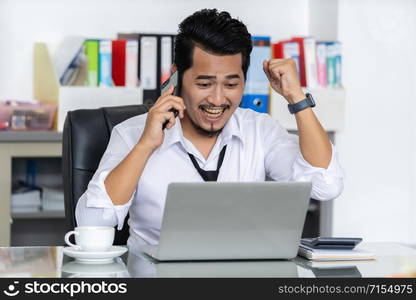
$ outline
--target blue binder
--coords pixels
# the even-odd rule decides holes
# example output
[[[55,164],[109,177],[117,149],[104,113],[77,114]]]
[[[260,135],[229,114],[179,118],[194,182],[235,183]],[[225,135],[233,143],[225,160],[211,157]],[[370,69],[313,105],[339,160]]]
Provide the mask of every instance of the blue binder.
[[[258,112],[267,113],[269,109],[269,101],[270,95],[269,82],[263,70],[263,61],[271,59],[271,54],[270,37],[266,36],[252,36],[253,44],[253,50],[250,59],[250,66],[248,70],[246,84],[244,93],[240,107],[253,109]]]
[[[109,87],[114,85],[112,79],[112,41],[110,40],[100,40],[99,43],[99,86],[105,86]]]

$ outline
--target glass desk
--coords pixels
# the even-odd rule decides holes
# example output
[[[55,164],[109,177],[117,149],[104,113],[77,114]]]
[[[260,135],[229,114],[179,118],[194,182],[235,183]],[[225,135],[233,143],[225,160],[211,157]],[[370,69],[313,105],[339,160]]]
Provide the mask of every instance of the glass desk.
[[[261,261],[169,262],[158,263],[137,250],[131,249],[121,256],[114,259],[112,263],[100,264],[82,264],[63,254],[63,247],[0,247],[0,277],[90,277],[94,278],[125,277],[249,277],[363,277],[416,277],[416,250],[401,244],[393,243],[362,243],[359,248],[367,250],[376,254],[376,259],[369,261],[356,261],[333,263],[314,263],[299,257],[289,261],[281,261],[273,260]]]

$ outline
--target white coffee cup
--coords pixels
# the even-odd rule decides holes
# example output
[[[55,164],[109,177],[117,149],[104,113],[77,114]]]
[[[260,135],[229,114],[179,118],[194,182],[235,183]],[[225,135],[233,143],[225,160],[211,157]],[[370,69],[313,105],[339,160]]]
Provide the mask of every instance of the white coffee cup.
[[[65,239],[66,244],[78,250],[90,252],[95,251],[106,251],[110,249],[113,244],[114,240],[115,231],[113,227],[101,226],[81,226],[74,229],[75,230],[66,233],[64,240]],[[73,233],[75,236],[75,240],[76,244],[70,243],[69,238]]]

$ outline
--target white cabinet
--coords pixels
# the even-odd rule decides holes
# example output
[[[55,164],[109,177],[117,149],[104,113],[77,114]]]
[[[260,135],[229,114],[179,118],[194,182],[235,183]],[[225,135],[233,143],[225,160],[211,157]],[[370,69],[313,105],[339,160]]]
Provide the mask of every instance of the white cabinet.
[[[341,88],[337,89],[331,88],[316,88],[308,91],[312,94],[317,106],[313,109],[324,129],[328,132],[337,132],[343,129],[345,117],[345,90]],[[270,107],[270,114],[279,121],[282,126],[289,130],[297,130],[296,121],[294,116],[290,114],[287,107],[288,103],[283,97],[274,91],[272,93]]]
[[[61,134],[54,132],[0,132],[0,208],[0,246],[9,246],[11,238],[10,233],[11,224],[12,220],[11,207],[12,168],[13,159],[17,158],[28,157],[32,158],[61,157],[62,146],[61,141],[62,137]],[[35,215],[39,217],[43,216],[48,218],[53,216],[43,212]],[[61,211],[56,217],[64,217]],[[19,217],[23,217],[22,213]]]

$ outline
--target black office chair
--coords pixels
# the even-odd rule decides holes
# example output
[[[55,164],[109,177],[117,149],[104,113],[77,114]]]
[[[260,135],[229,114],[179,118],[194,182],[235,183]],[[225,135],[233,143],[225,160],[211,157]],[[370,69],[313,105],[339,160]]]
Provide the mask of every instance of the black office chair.
[[[89,182],[97,169],[102,156],[106,149],[113,127],[127,119],[137,115],[143,114],[148,111],[148,107],[144,105],[132,105],[128,106],[109,107],[97,109],[88,109],[76,110],[68,113],[65,121],[63,135],[62,161],[65,207],[65,212],[68,230],[73,230],[76,226],[75,211],[76,205],[78,200],[87,188]],[[129,234],[129,228],[127,224],[128,217],[126,217],[123,227],[121,231],[116,230],[114,245],[126,245]]]

